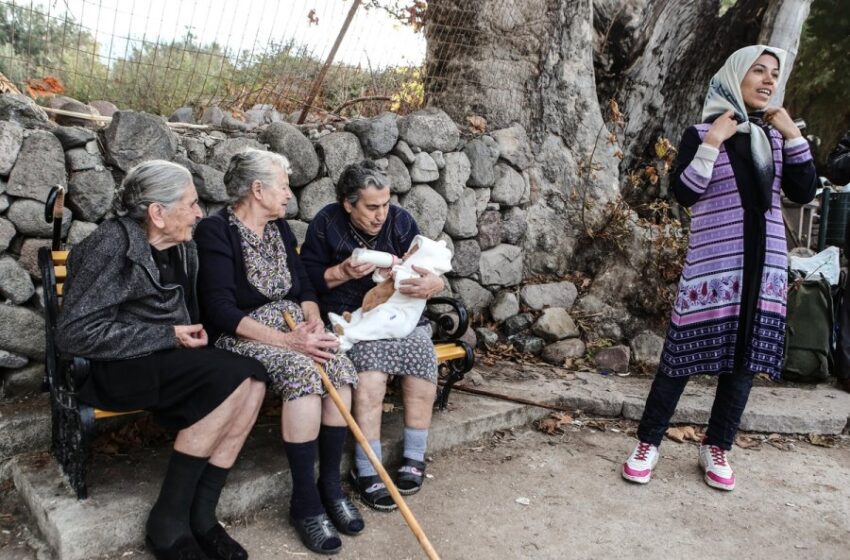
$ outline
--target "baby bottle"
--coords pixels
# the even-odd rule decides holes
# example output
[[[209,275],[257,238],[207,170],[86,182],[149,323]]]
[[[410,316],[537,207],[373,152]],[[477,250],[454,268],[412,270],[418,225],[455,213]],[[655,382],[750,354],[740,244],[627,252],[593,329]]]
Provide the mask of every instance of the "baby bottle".
[[[362,248],[357,248],[352,252],[352,256],[355,261],[359,263],[369,263],[381,268],[389,268],[400,262],[399,258],[390,253]]]

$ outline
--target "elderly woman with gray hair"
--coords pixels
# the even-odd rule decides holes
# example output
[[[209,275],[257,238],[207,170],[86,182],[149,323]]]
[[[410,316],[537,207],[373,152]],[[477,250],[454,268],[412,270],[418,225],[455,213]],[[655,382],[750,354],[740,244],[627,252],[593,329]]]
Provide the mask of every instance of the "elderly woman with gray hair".
[[[313,288],[296,250],[296,239],[283,217],[293,195],[288,184],[289,162],[281,154],[249,149],[233,156],[224,179],[232,204],[200,222],[196,234],[200,259],[199,288],[204,319],[216,347],[258,359],[268,370],[271,390],[283,397],[281,424],[283,441],[292,476],[291,521],[305,545],[316,553],[333,554],[342,547],[338,531],[352,536],[365,528],[361,515],[341,487],[340,464],[347,428],[343,417],[326,394],[314,361],[321,362],[345,403],[351,404],[351,387],[357,383],[357,372],[345,355],[337,352],[337,337],[325,331]],[[293,331],[287,327],[283,313],[290,313],[298,324]],[[321,461],[318,485],[313,473],[317,453]]]
[[[90,374],[80,382],[79,399],[87,404],[112,411],[149,410],[159,423],[178,432],[160,494],[147,519],[146,541],[157,559],[246,559],[247,553],[217,522],[215,511],[225,480],[256,418],[265,393],[266,372],[257,361],[207,347],[207,334],[199,323],[195,284],[198,261],[192,237],[193,227],[202,214],[190,173],[183,167],[166,161],[152,160],[133,167],[122,182],[116,201],[117,219],[108,220],[70,252],[63,306],[58,322],[57,342],[60,350],[90,359]]]

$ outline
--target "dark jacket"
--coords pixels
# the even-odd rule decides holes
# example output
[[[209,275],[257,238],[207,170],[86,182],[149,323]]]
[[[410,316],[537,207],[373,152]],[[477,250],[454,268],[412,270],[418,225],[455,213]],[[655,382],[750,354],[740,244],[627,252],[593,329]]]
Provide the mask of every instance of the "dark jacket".
[[[174,326],[191,323],[181,285],[163,286],[159,283],[160,276],[152,258],[150,246],[141,226],[128,217],[105,221],[87,238],[71,250],[67,261],[68,273],[56,336],[59,351],[96,360],[123,360],[178,347]],[[197,276],[197,256],[193,242],[178,246],[187,277],[194,283]]]
[[[210,345],[214,343],[222,333],[234,334],[240,321],[254,310],[270,302],[268,298],[259,292],[248,280],[242,250],[241,237],[236,226],[230,225],[226,208],[202,220],[196,228],[195,235],[200,264],[198,287],[202,319],[209,335]],[[279,229],[287,252],[287,261],[291,274],[292,286],[286,298],[299,303],[306,301],[317,301],[315,292],[297,252],[297,240],[285,220],[279,219],[275,223]]]
[[[829,177],[834,184],[843,185],[850,183],[850,130],[848,130],[835,148],[831,153],[827,161]]]

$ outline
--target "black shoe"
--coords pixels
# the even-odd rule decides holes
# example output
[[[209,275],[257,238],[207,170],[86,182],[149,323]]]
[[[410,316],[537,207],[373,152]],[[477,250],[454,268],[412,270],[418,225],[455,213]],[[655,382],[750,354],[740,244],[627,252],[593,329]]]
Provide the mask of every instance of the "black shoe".
[[[424,482],[426,463],[405,457],[402,464],[398,469],[396,482],[399,493],[403,495],[411,495],[417,493],[421,488]]]
[[[248,553],[241,545],[230,536],[220,524],[217,523],[203,535],[195,534],[195,537],[202,550],[213,560],[248,560]]]
[[[325,512],[315,516],[310,516],[300,519],[296,519],[290,516],[290,522],[294,527],[302,542],[307,548],[316,553],[330,555],[335,554],[341,550],[341,540],[337,531]]]
[[[353,483],[358,491],[361,501],[369,507],[378,511],[394,511],[397,507],[386,486],[378,475],[364,476],[357,476],[353,470],[351,476]]]
[[[168,547],[159,547],[155,545],[149,536],[146,536],[145,543],[157,560],[211,560],[199,546],[198,542],[191,535],[183,535]]]
[[[365,527],[365,523],[360,513],[353,502],[347,495],[342,498],[334,501],[323,502],[328,515],[336,528],[340,532],[347,535],[353,536],[361,533]]]

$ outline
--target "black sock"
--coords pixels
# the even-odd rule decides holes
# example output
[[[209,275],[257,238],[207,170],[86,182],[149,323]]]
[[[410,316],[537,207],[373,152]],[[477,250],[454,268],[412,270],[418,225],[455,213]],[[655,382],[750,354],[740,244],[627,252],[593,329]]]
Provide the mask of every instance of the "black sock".
[[[301,519],[321,514],[325,511],[321,503],[314,475],[315,462],[317,451],[317,439],[302,443],[292,443],[284,441],[284,446],[290,468],[292,479],[292,492],[290,512],[295,519]]]
[[[216,508],[230,469],[221,468],[208,463],[199,481],[191,508],[190,521],[192,531],[196,534],[203,535],[218,523],[216,515]]]
[[[199,480],[208,463],[208,458],[190,456],[175,450],[171,456],[158,498],[149,515],[146,526],[147,535],[157,547],[168,547],[180,537],[186,535],[191,535],[190,520],[190,511]]]
[[[340,466],[348,428],[322,425],[319,437],[319,488],[322,498],[328,501],[336,501],[344,497],[341,485]]]

